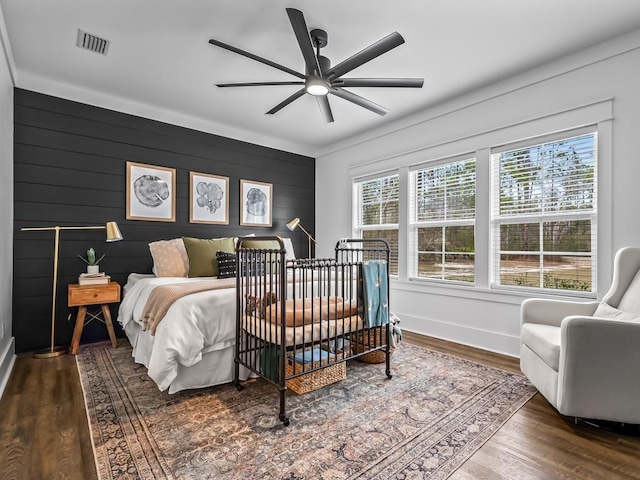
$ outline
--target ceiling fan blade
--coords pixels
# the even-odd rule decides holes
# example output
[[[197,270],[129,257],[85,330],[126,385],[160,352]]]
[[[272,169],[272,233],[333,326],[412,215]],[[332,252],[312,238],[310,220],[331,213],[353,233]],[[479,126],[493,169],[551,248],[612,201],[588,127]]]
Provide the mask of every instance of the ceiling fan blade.
[[[383,54],[404,43],[403,37],[397,32],[396,31],[357,53],[340,63],[331,68],[323,74],[327,79],[331,80],[341,76],[351,71],[369,61]]]
[[[221,88],[226,87],[236,87],[259,86],[269,86],[292,85],[304,85],[304,82],[298,81],[292,81],[288,82],[264,82],[242,83],[234,83],[220,84],[216,84],[216,86]]]
[[[271,115],[276,113],[280,110],[288,105],[305,94],[306,90],[303,88],[298,91],[290,96],[267,112],[265,113]]]
[[[346,79],[337,79],[332,82],[332,86],[339,87],[388,87],[411,88],[422,88],[424,81],[422,78],[350,78]]]
[[[239,54],[256,61],[272,67],[290,74],[300,78],[305,79],[305,75],[299,72],[293,70],[287,67],[283,66],[259,56],[255,55],[251,53],[221,42],[214,39],[210,39],[209,42],[211,44],[235,53]]]
[[[303,56],[309,74],[320,74],[320,69],[317,58],[315,54],[311,38],[304,17],[303,13],[299,10],[292,8],[286,8],[287,13],[288,15]]]
[[[328,98],[328,96],[316,96],[317,101],[323,117],[326,123],[333,123],[334,121],[333,115],[331,109]]]
[[[334,88],[329,92],[337,96],[369,110],[382,116],[383,116],[389,112],[387,109],[373,102],[353,93],[343,89],[338,88]]]

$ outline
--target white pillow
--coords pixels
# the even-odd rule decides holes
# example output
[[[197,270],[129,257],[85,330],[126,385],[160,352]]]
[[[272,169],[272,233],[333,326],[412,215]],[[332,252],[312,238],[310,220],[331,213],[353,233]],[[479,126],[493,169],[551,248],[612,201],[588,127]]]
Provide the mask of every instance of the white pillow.
[[[625,292],[618,305],[618,308],[626,312],[630,312],[640,314],[640,271],[638,271]]]
[[[254,234],[256,233],[252,233],[250,234],[244,235],[240,237],[234,237],[234,246],[237,247],[238,242],[240,238],[253,237],[257,236]]]
[[[291,238],[282,238],[284,245],[285,251],[286,249],[285,258],[287,260],[295,260],[296,258],[294,249]]]
[[[640,315],[638,315],[617,309],[607,304],[608,303],[601,302],[592,316],[598,317],[614,319],[619,320],[626,320],[631,321],[640,322]]]

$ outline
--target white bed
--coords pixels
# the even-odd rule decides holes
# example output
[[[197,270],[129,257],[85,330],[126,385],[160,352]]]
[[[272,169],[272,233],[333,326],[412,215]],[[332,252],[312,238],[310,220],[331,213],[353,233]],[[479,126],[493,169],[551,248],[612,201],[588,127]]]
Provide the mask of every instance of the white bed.
[[[234,376],[234,365],[236,330],[236,278],[197,277],[191,278],[186,276],[189,269],[189,260],[181,238],[149,244],[154,262],[154,272],[158,275],[133,273],[129,275],[117,318],[132,346],[134,360],[147,368],[150,378],[155,381],[161,391],[167,390],[172,393],[187,389],[199,388],[231,382]],[[212,282],[213,289],[190,294],[176,300],[168,309],[158,324],[154,335],[144,327],[142,318],[148,298],[157,286],[204,282]],[[287,278],[287,298],[297,297],[303,292],[310,295],[332,295],[334,292],[316,292],[314,278]],[[286,259],[296,259],[290,239],[283,239],[286,247]],[[277,291],[277,280],[275,276],[269,282],[268,290]],[[241,366],[240,379],[245,380],[249,375],[249,371]],[[165,276],[167,271],[174,271],[183,276]],[[360,329],[360,324],[349,325],[348,330]],[[163,250],[154,250],[154,246]],[[260,290],[264,292],[264,285]]]
[[[133,356],[135,361],[146,366],[150,377],[155,381],[161,391],[168,390],[171,394],[185,389],[198,388],[230,382],[233,378],[236,311],[235,279],[206,278],[214,283],[218,282],[225,287],[186,296],[174,302],[158,326],[154,336],[144,329],[141,318],[148,297],[155,286],[191,282],[202,282],[203,278],[159,277],[131,273],[124,288],[125,294],[119,310],[118,321],[123,328],[133,348]]]
[[[157,277],[153,275],[131,273],[124,288],[124,297],[121,303],[117,320],[123,328],[133,348],[134,361],[147,367],[149,376],[155,381],[161,391],[167,390],[172,393],[187,389],[199,388],[231,382],[234,375],[234,364],[236,324],[236,278],[219,279],[212,277],[187,278],[183,277]],[[142,317],[148,297],[156,286],[200,282],[204,280],[211,281],[215,289],[187,295],[174,302],[158,325],[154,336],[143,327]],[[313,292],[313,286],[309,282],[311,278],[296,280],[297,290]],[[361,322],[352,324],[350,320],[345,331],[355,330],[362,327]],[[240,376],[242,380],[248,378],[249,372],[241,366]],[[288,297],[292,296],[292,278],[288,282]],[[292,330],[301,336],[303,329]],[[301,287],[306,282],[307,288]]]

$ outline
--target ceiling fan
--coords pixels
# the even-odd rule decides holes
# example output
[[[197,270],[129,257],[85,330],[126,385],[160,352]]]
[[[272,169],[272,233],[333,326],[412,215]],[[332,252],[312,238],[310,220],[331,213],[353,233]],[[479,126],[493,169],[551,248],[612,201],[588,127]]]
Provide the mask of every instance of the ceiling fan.
[[[267,65],[302,79],[297,81],[285,81],[217,84],[218,87],[276,86],[283,85],[303,85],[303,87],[267,112],[273,115],[306,93],[315,96],[324,119],[328,124],[334,120],[328,98],[331,94],[365,108],[380,115],[388,113],[387,109],[344,88],[346,87],[388,87],[419,88],[423,86],[424,78],[341,78],[346,74],[360,66],[404,43],[404,39],[398,32],[394,32],[336,65],[331,67],[330,60],[320,54],[320,49],[327,45],[328,35],[324,30],[318,29],[308,30],[303,13],[295,8],[287,8],[286,10],[304,59],[306,70],[304,74],[259,56],[211,38],[209,43]]]

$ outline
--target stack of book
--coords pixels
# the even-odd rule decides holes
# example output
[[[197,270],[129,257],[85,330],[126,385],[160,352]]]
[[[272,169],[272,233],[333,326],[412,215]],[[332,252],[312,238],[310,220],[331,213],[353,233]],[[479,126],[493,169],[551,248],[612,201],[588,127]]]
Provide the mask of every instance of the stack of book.
[[[89,285],[102,284],[106,284],[110,282],[110,276],[105,274],[106,273],[102,272],[97,273],[81,273],[78,278],[78,285]]]

